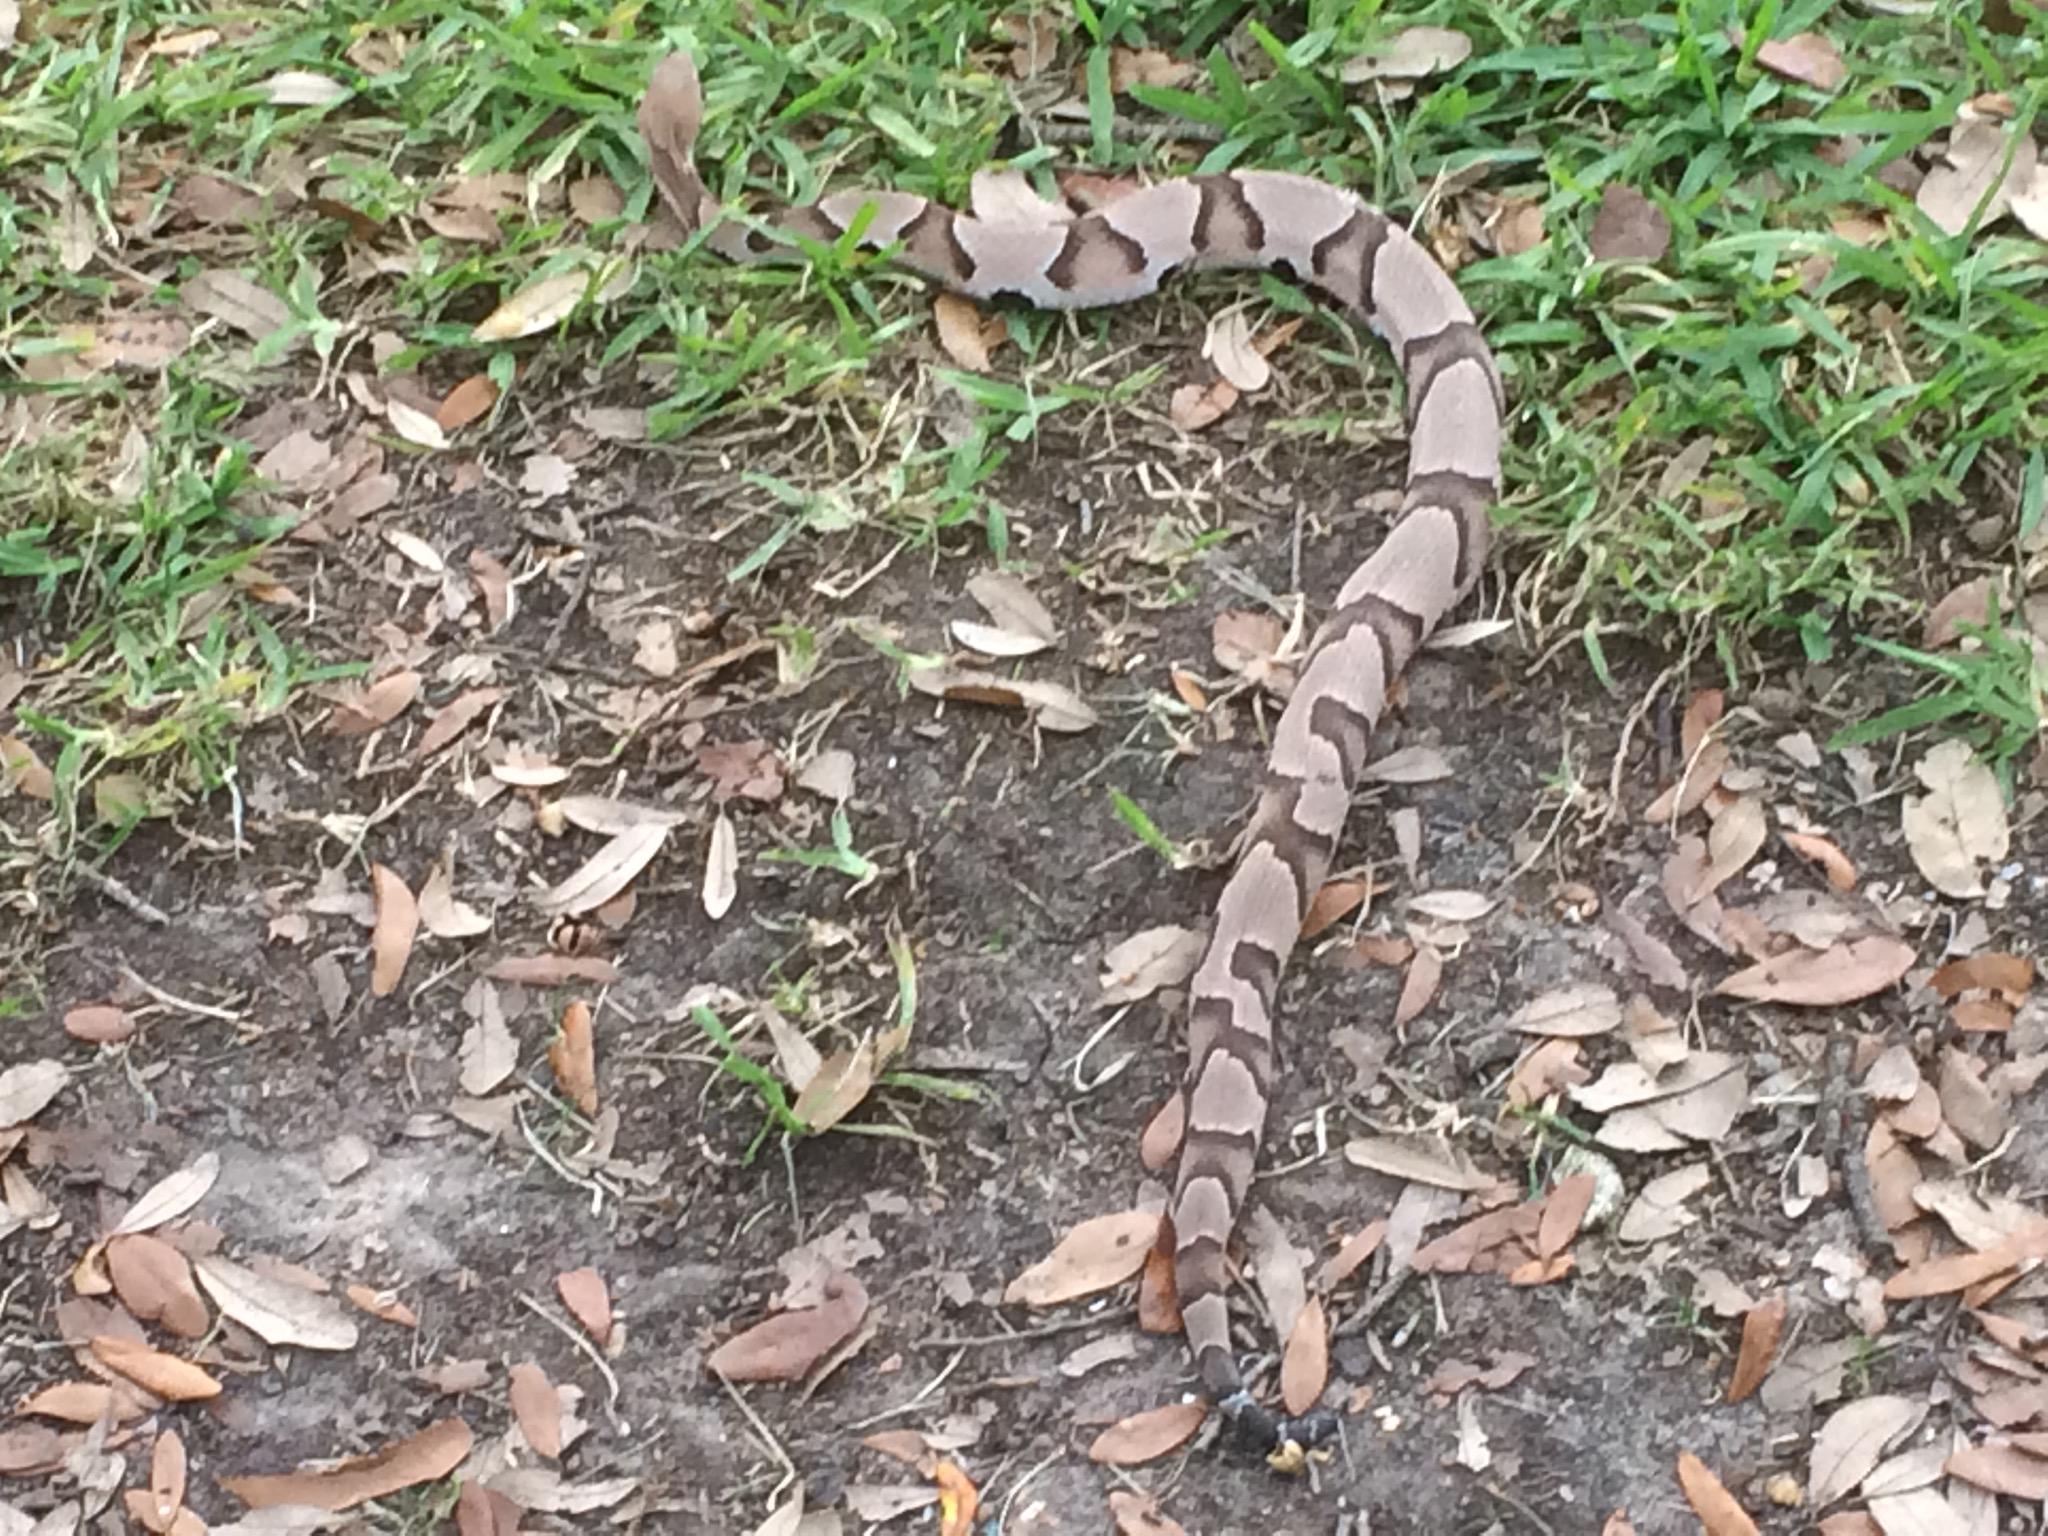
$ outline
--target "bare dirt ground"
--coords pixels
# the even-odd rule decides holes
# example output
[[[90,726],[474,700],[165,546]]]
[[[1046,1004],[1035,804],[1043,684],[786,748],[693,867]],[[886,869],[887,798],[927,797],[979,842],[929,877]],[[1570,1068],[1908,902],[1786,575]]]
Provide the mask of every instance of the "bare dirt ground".
[[[1706,1171],[1667,1234],[1646,1242],[1588,1229],[1559,1283],[1514,1286],[1498,1273],[1411,1276],[1364,1328],[1344,1326],[1387,1278],[1385,1254],[1331,1294],[1333,1403],[1346,1411],[1344,1445],[1309,1478],[1286,1479],[1212,1445],[1123,1470],[1087,1458],[1100,1429],[1193,1389],[1181,1339],[1137,1331],[1130,1287],[1045,1312],[1002,1304],[1003,1288],[1083,1218],[1157,1201],[1138,1136],[1180,1068],[1172,989],[1116,1013],[1098,1002],[1103,951],[1146,927],[1203,921],[1221,873],[1168,867],[1115,813],[1107,789],[1127,792],[1171,838],[1222,853],[1248,802],[1272,714],[1211,658],[1210,623],[1252,590],[1295,591],[1323,604],[1381,524],[1367,491],[1392,482],[1397,449],[1285,440],[1282,401],[1191,444],[1140,409],[1053,417],[998,481],[1026,579],[1059,619],[1062,643],[1020,669],[1074,687],[1102,716],[1091,732],[1035,734],[1018,713],[899,691],[895,663],[850,627],[882,623],[905,650],[938,652],[986,558],[972,529],[905,546],[879,523],[795,537],[756,584],[723,575],[768,529],[740,469],[850,453],[824,406],[774,438],[619,449],[540,421],[517,452],[570,449],[579,474],[563,496],[522,495],[509,458],[467,490],[433,466],[369,526],[269,563],[308,603],[316,650],[420,671],[423,698],[375,733],[342,737],[307,710],[247,738],[237,785],[138,835],[108,867],[134,902],[84,886],[38,912],[41,1012],[5,1025],[0,1067],[56,1057],[73,1073],[11,1164],[54,1208],[7,1237],[0,1387],[11,1400],[78,1373],[58,1316],[86,1248],[152,1182],[210,1152],[220,1173],[179,1240],[396,1293],[417,1327],[365,1317],[355,1348],[271,1352],[228,1323],[198,1353],[229,1384],[211,1401],[164,1409],[190,1448],[193,1509],[219,1523],[242,1510],[216,1480],[382,1447],[452,1413],[504,1471],[511,1366],[578,1388],[585,1431],[553,1464],[567,1488],[625,1480],[600,1508],[528,1512],[524,1529],[752,1530],[797,1480],[851,1529],[919,1473],[860,1445],[876,1429],[926,1430],[980,1486],[985,1530],[1103,1531],[1109,1491],[1146,1489],[1189,1532],[1601,1532],[1619,1509],[1644,1536],[1699,1529],[1672,1469],[1697,1455],[1769,1531],[1813,1530],[1817,1511],[1771,1502],[1812,1479],[1812,1431],[1846,1400],[1887,1393],[1935,1403],[1926,1437],[1970,1425],[1972,1321],[1953,1294],[1893,1303],[1880,1336],[1841,1347],[1834,1394],[1787,1389],[1724,1403],[1747,1300],[1790,1304],[1782,1353],[1857,1339],[1870,1294],[1815,1260],[1866,1262],[1843,1181],[1788,1216],[1798,1157],[1820,1153],[1828,1035],[1855,1035],[1858,1079],[1884,1046],[1904,1045],[1932,1085],[1950,1047],[1996,1066],[2043,1050],[2038,1004],[2006,1034],[1958,1034],[1924,980],[1946,952],[2038,950],[2044,849],[2039,786],[2022,788],[2002,900],[1932,900],[1898,831],[1907,757],[1799,759],[1775,743],[1872,712],[1898,680],[1842,666],[1749,677],[1730,694],[1731,789],[1831,838],[1859,867],[1852,899],[1776,840],[1720,892],[1731,907],[1783,896],[1883,917],[1918,950],[1906,981],[1844,1006],[1792,1009],[1711,994],[1741,964],[1682,928],[1661,890],[1673,834],[1641,813],[1684,769],[1679,714],[1718,675],[1620,651],[1614,690],[1595,686],[1574,643],[1539,659],[1516,631],[1423,658],[1378,749],[1434,748],[1452,776],[1371,790],[1339,860],[1386,890],[1302,952],[1283,993],[1284,1064],[1257,1197],[1313,1267],[1402,1196],[1403,1182],[1346,1161],[1347,1140],[1399,1128],[1440,1131],[1521,1197],[1539,1193],[1569,1135],[1504,1110],[1518,1007],[1572,983],[1646,997],[1695,1046],[1739,1057],[1749,1097],[1729,1130],[1677,1152],[1610,1152],[1629,1193],[1683,1165]],[[734,1026],[772,1000],[828,1051],[883,1023],[898,997],[885,939],[898,928],[915,956],[919,1010],[904,1068],[974,1087],[975,1102],[880,1088],[853,1118],[914,1136],[825,1135],[744,1157],[762,1115],[689,1014],[706,999]],[[859,1274],[873,1331],[814,1387],[719,1384],[706,1353],[765,1314],[805,1243]],[[853,755],[853,843],[879,870],[867,883],[758,853],[828,846],[829,801],[789,783],[724,802],[740,846],[737,901],[715,922],[699,897],[718,786],[703,747],[767,742],[790,780],[822,748]],[[615,920],[551,921],[531,901],[596,851],[598,836],[546,830],[549,802],[571,791],[671,808],[681,820]],[[369,863],[419,886],[440,858],[491,931],[463,941],[422,936],[394,993],[370,994]],[[612,982],[489,985],[518,1045],[518,1070],[481,1107],[463,1100],[461,1047],[493,965],[566,951],[616,967]],[[1424,889],[1500,893],[1483,918],[1421,924],[1445,958],[1441,985],[1397,1036],[1403,967],[1370,962],[1357,937],[1410,933],[1403,901]],[[571,999],[595,1005],[600,1148],[561,1099],[544,1054]],[[2042,1188],[2042,1114],[2005,1083],[2010,1134],[1974,1186],[2024,1198]],[[604,1364],[556,1299],[555,1276],[587,1266],[608,1284],[620,1331]],[[0,1486],[30,1516],[108,1482],[81,1457]],[[504,693],[450,748],[415,755],[433,710],[482,685]],[[69,1009],[105,1000],[140,1025],[126,1044],[94,1048],[64,1033]],[[515,614],[494,630],[467,574],[481,549],[519,578]],[[449,1503],[411,1494],[347,1516],[367,1529],[426,1529]],[[812,675],[779,682],[773,631],[796,623],[822,640]],[[514,752],[569,770],[558,785],[510,787],[489,772]],[[486,1362],[476,1390],[446,1396],[422,1373],[456,1359]],[[1667,944],[1680,969],[1650,975],[1613,915]],[[1275,1358],[1264,1302],[1241,1291],[1247,1356]],[[1405,870],[1389,813],[1419,814],[1420,868]],[[1125,1357],[1067,1375],[1077,1348],[1127,1338]],[[1519,1353],[1531,1360],[1496,1389],[1456,1379]],[[1629,1054],[1612,1035],[1582,1041],[1591,1075]],[[453,573],[444,579],[379,534],[421,538]],[[1207,560],[1172,553],[1218,525],[1238,533]],[[1206,714],[1176,701],[1172,667],[1205,680]],[[937,1529],[921,1508],[873,1528]],[[1448,1196],[1428,1235],[1461,1217]]]

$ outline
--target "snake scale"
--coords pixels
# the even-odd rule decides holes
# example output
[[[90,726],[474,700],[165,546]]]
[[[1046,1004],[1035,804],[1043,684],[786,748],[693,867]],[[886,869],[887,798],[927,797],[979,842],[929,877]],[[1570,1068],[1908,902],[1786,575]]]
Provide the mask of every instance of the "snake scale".
[[[1490,512],[1499,492],[1503,393],[1493,358],[1454,282],[1404,228],[1348,191],[1301,175],[1250,170],[1191,176],[1147,185],[1086,213],[968,215],[901,191],[844,190],[808,206],[756,210],[753,224],[728,219],[697,173],[691,155],[703,112],[698,72],[688,54],[671,54],[654,71],[638,117],[658,190],[685,230],[736,262],[791,257],[788,234],[833,244],[858,226],[857,242],[956,292],[978,300],[1009,296],[1052,310],[1121,304],[1150,295],[1169,274],[1187,269],[1269,269],[1289,276],[1365,322],[1387,345],[1404,375],[1410,447],[1401,515],[1379,545],[1345,582],[1310,648],[1275,733],[1262,784],[1190,989],[1188,1068],[1168,1115],[1181,1126],[1179,1168],[1171,1204],[1176,1284],[1186,1335],[1205,1388],[1247,1441],[1263,1449],[1322,1438],[1331,1426],[1327,1413],[1285,1421],[1251,1399],[1231,1347],[1225,1252],[1251,1184],[1270,1100],[1275,995],[1310,902],[1332,865],[1369,744],[1396,678],[1435,627],[1477,581],[1487,550]]]

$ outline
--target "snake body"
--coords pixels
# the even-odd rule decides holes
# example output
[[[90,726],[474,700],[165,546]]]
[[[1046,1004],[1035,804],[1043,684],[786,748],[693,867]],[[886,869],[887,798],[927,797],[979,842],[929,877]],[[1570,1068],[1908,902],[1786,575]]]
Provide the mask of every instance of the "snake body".
[[[1283,1422],[1250,1398],[1230,1343],[1225,1252],[1249,1190],[1269,1105],[1276,990],[1313,896],[1328,874],[1389,688],[1426,638],[1477,581],[1488,546],[1490,510],[1499,494],[1503,393],[1493,358],[1454,282],[1404,228],[1345,189],[1301,175],[1245,170],[1164,180],[1077,215],[975,217],[899,191],[838,191],[809,206],[754,210],[757,225],[831,244],[858,227],[857,243],[971,299],[1010,297],[1057,310],[1127,303],[1151,294],[1171,272],[1207,268],[1269,269],[1288,275],[1364,321],[1387,345],[1404,374],[1410,449],[1401,514],[1380,545],[1348,577],[1313,641],[1275,735],[1261,786],[1190,990],[1188,1069],[1170,1111],[1183,1127],[1172,1205],[1176,1286],[1188,1341],[1205,1388],[1250,1441],[1263,1447],[1321,1437],[1328,1417]],[[728,218],[695,169],[691,155],[702,114],[698,74],[688,54],[672,54],[656,69],[638,115],[658,190],[684,227],[721,255],[742,262],[789,256],[788,240]]]

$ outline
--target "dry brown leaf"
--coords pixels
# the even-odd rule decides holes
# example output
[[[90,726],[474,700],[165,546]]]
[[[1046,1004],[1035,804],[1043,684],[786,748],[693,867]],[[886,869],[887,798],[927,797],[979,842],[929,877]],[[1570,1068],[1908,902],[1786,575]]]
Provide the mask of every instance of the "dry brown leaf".
[[[592,291],[595,272],[575,269],[540,278],[523,286],[474,327],[472,339],[478,342],[516,340],[552,328],[571,315]],[[630,278],[630,267],[608,275],[602,290],[593,296],[601,300],[620,287],[622,279]]]
[[[602,1350],[609,1346],[613,1324],[613,1314],[607,1285],[600,1273],[593,1268],[586,1267],[559,1274],[556,1278],[556,1288],[565,1306]]]
[[[0,1129],[27,1123],[52,1102],[71,1082],[71,1071],[63,1062],[53,1059],[40,1059],[14,1065],[0,1072]]]
[[[333,1511],[351,1508],[364,1502],[446,1477],[468,1457],[474,1441],[470,1430],[460,1418],[440,1421],[381,1451],[344,1460],[335,1465],[283,1474],[219,1478],[220,1485],[254,1509],[299,1505]]]
[[[505,689],[497,687],[480,687],[466,690],[435,714],[414,750],[415,760],[422,760],[452,744],[467,728],[505,698]]]
[[[96,1044],[120,1043],[132,1037],[136,1027],[134,1020],[124,1009],[111,1004],[87,1004],[68,1009],[62,1022],[66,1033],[79,1040]]]
[[[1304,918],[1300,935],[1303,940],[1312,939],[1358,909],[1371,893],[1373,886],[1371,880],[1352,879],[1325,882],[1317,891]]]
[[[840,1122],[864,1101],[873,1085],[880,1064],[875,1040],[865,1038],[854,1049],[838,1051],[823,1060],[809,1081],[803,1085],[791,1112],[813,1133],[824,1132]]]
[[[1839,51],[1829,39],[1817,33],[1803,32],[1786,39],[1770,39],[1760,45],[1755,56],[1757,63],[1766,70],[1830,93],[1838,89],[1847,78],[1847,67]]]
[[[1670,247],[1671,233],[1669,221],[1655,203],[1633,188],[1617,183],[1606,187],[1588,239],[1593,259],[1654,264],[1662,259]]]
[[[1858,878],[1856,866],[1836,844],[1824,836],[1794,832],[1783,833],[1784,842],[1798,854],[1821,867],[1833,889],[1846,892],[1854,889]]]
[[[1221,377],[1206,385],[1189,383],[1175,389],[1169,399],[1169,418],[1173,425],[1185,432],[1199,431],[1220,419],[1234,407],[1240,398],[1240,391]]]
[[[1089,1446],[1088,1457],[1097,1463],[1122,1466],[1140,1465],[1171,1453],[1192,1438],[1207,1416],[1208,1406],[1202,1402],[1169,1404],[1126,1417],[1101,1432]]]
[[[1143,930],[1111,946],[1102,956],[1099,1001],[1104,1008],[1137,1001],[1165,987],[1178,987],[1192,976],[1200,960],[1205,938],[1201,933],[1176,925],[1164,925]]]
[[[612,838],[588,860],[556,886],[534,898],[535,905],[546,912],[564,916],[576,916],[596,910],[623,892],[659,853],[669,834],[670,823],[651,820],[637,823]]]
[[[1615,1233],[1621,1241],[1629,1243],[1652,1242],[1673,1235],[1696,1219],[1683,1208],[1685,1202],[1711,1183],[1711,1172],[1705,1164],[1696,1164],[1675,1169],[1650,1180],[1622,1216]]]
[[[222,1313],[271,1345],[343,1352],[354,1347],[359,1336],[356,1324],[335,1300],[287,1280],[240,1265],[214,1253],[193,1259],[193,1271]]]
[[[1847,1494],[1878,1464],[1888,1446],[1919,1423],[1925,1413],[1925,1406],[1902,1396],[1881,1394],[1846,1404],[1829,1417],[1814,1435],[1807,1492],[1813,1505],[1824,1506]]]
[[[390,996],[399,986],[411,953],[419,925],[418,904],[403,879],[382,863],[373,865],[370,872],[375,913],[371,942],[373,959],[372,994],[379,997]]]
[[[472,937],[488,931],[493,924],[490,918],[455,897],[450,873],[446,862],[436,860],[418,896],[418,915],[420,923],[432,936],[448,939]]]
[[[736,828],[729,814],[721,808],[716,817],[707,846],[705,865],[700,887],[700,898],[706,914],[715,922],[721,920],[730,910],[737,898],[738,854]]]
[[[1942,163],[1929,172],[1915,194],[1915,203],[1945,235],[1961,235],[1981,201],[1985,206],[1978,228],[1993,225],[2011,209],[2014,195],[2030,190],[2038,163],[2038,151],[2030,135],[2014,137],[2011,127],[1980,119],[1959,123],[1950,135]]]
[[[1096,1293],[1126,1281],[1139,1272],[1159,1232],[1161,1218],[1157,1213],[1126,1211],[1094,1217],[1077,1224],[1059,1241],[1052,1253],[1023,1272],[1006,1287],[1005,1303],[1047,1307]]]
[[[390,1291],[381,1291],[360,1283],[350,1283],[344,1287],[344,1294],[349,1301],[363,1311],[383,1321],[407,1328],[418,1328],[419,1320],[417,1313]]]
[[[1281,1362],[1281,1393],[1289,1413],[1297,1416],[1305,1414],[1318,1403],[1328,1382],[1329,1332],[1322,1303],[1311,1295],[1298,1313],[1286,1343]]]
[[[1788,1316],[1788,1302],[1784,1292],[1779,1292],[1750,1308],[1745,1315],[1740,1349],[1724,1400],[1730,1404],[1742,1401],[1754,1393],[1769,1373]]]
[[[986,316],[972,300],[954,293],[941,293],[934,299],[933,316],[940,345],[955,364],[974,372],[989,372],[993,347],[1007,336],[1007,326],[1000,317]]]
[[[1388,1222],[1382,1218],[1370,1223],[1345,1242],[1317,1273],[1315,1281],[1318,1290],[1327,1293],[1345,1281],[1377,1251],[1387,1235]]]
[[[1983,872],[2003,864],[2009,850],[2009,829],[2003,795],[1993,771],[1976,759],[1967,743],[1952,739],[1937,744],[1915,766],[1914,773],[1930,793],[1904,797],[1901,823],[1914,861],[1929,882],[1945,895],[1966,898],[1984,895]]]
[[[1179,1307],[1174,1272],[1173,1226],[1170,1219],[1162,1218],[1159,1224],[1159,1237],[1147,1254],[1141,1275],[1137,1300],[1137,1315],[1141,1331],[1151,1334],[1178,1334],[1183,1331],[1184,1321]]]
[[[1950,961],[1938,968],[1929,979],[1928,985],[1946,1001],[1974,988],[1995,989],[2019,995],[2031,989],[2034,978],[2034,966],[2031,958],[2000,952],[1986,952]]]
[[[155,1183],[136,1199],[115,1225],[114,1233],[133,1233],[149,1231],[190,1211],[211,1190],[218,1178],[221,1165],[219,1154],[209,1151]],[[8,1123],[4,1114],[0,1114],[0,1126]],[[0,1092],[0,1103],[4,1103],[5,1095]]]
[[[595,1071],[593,1014],[588,1004],[577,998],[565,1005],[557,1035],[548,1048],[548,1062],[564,1095],[587,1117],[598,1113],[599,1097]]]
[[[166,1429],[157,1436],[151,1455],[149,1499],[155,1522],[149,1529],[160,1531],[169,1529],[183,1506],[187,1483],[188,1462],[184,1442],[174,1429]]]
[[[1169,88],[1184,87],[1195,77],[1197,70],[1194,64],[1174,59],[1171,55],[1156,49],[1136,49],[1115,43],[1110,50],[1109,75],[1112,92],[1123,93],[1135,84]]]
[[[111,1236],[104,1249],[109,1277],[124,1306],[140,1321],[159,1321],[166,1330],[184,1339],[203,1338],[210,1325],[210,1316],[193,1278],[187,1256],[155,1236],[136,1232]]]
[[[2021,1499],[2036,1500],[2048,1499],[2048,1458],[2031,1454],[2010,1445],[1987,1444],[1959,1449],[1946,1460],[1943,1471],[1976,1487]]]
[[[1822,1007],[1855,1001],[1887,989],[1903,978],[1917,957],[1913,944],[1903,939],[1873,934],[1819,951],[1800,949],[1764,960],[1725,979],[1716,990],[1719,994],[1763,1002]]]
[[[1396,1005],[1393,1022],[1396,1030],[1402,1030],[1425,1010],[1434,999],[1442,978],[1443,962],[1441,953],[1433,944],[1419,943],[1408,967]]]
[[[64,1422],[91,1425],[106,1417],[123,1423],[140,1418],[150,1411],[145,1394],[102,1382],[81,1380],[55,1383],[36,1392],[16,1405],[17,1413],[53,1418]]]
[[[196,1364],[125,1338],[100,1334],[90,1340],[91,1353],[110,1369],[158,1397],[174,1402],[205,1400],[220,1395],[221,1383]]]
[[[526,1361],[513,1366],[509,1374],[509,1405],[522,1434],[535,1453],[550,1460],[559,1458],[563,1449],[561,1399],[554,1385],[537,1363]]]
[[[797,1381],[808,1375],[815,1366],[853,1337],[868,1313],[869,1298],[855,1275],[835,1269],[824,1278],[821,1303],[777,1314],[725,1341],[707,1358],[710,1369],[733,1381]]]
[[[1477,1191],[1491,1187],[1495,1181],[1479,1169],[1463,1151],[1437,1137],[1408,1136],[1356,1138],[1345,1145],[1344,1154],[1347,1162],[1408,1182],[1457,1191]]]
[[[1353,56],[1340,66],[1339,77],[1346,85],[1378,80],[1414,81],[1453,69],[1470,57],[1474,47],[1469,36],[1457,30],[1433,26],[1414,26],[1402,30],[1386,43]]]
[[[1682,1491],[1704,1526],[1703,1536],[1758,1536],[1758,1527],[1715,1475],[1693,1453],[1685,1452],[1678,1457],[1677,1474]]]
[[[327,719],[328,729],[335,734],[346,736],[366,734],[387,725],[415,702],[421,690],[422,680],[420,673],[408,669],[392,673],[367,686],[353,690],[336,702]]]
[[[541,988],[559,987],[574,982],[582,982],[598,986],[612,985],[620,979],[615,962],[602,956],[545,954],[534,956],[510,956],[494,962],[483,972],[488,979]]]
[[[1547,1260],[1560,1254],[1576,1239],[1598,1186],[1592,1174],[1582,1173],[1568,1176],[1557,1183],[1545,1198],[1537,1238],[1538,1255]]]
[[[1607,1033],[1621,1026],[1623,1014],[1617,994],[1610,987],[1594,984],[1558,988],[1534,998],[1509,1018],[1509,1028],[1522,1032],[1558,1038],[1581,1038]]]
[[[1155,1172],[1167,1166],[1178,1154],[1185,1131],[1185,1097],[1177,1091],[1168,1095],[1148,1121],[1141,1135],[1140,1147],[1141,1163],[1149,1171]]]
[[[482,417],[492,409],[500,395],[499,387],[486,374],[478,373],[466,377],[444,396],[435,413],[435,421],[444,433],[452,434]]]

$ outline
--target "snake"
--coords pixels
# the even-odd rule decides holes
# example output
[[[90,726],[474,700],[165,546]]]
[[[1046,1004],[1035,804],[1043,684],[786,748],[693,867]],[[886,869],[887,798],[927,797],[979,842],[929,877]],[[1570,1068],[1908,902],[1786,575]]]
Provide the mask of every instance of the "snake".
[[[1361,322],[1385,344],[1403,375],[1408,454],[1399,513],[1380,542],[1345,580],[1302,658],[1188,992],[1186,1070],[1160,1120],[1178,1133],[1178,1169],[1169,1203],[1175,1287],[1186,1339],[1204,1390],[1243,1442],[1270,1455],[1330,1438],[1335,1420],[1325,1408],[1288,1418],[1254,1400],[1232,1347],[1227,1250],[1251,1188],[1273,1088],[1275,999],[1313,897],[1331,870],[1374,733],[1404,667],[1480,578],[1500,489],[1504,389],[1494,357],[1456,283],[1405,226],[1336,183],[1292,173],[1237,169],[1158,180],[1085,210],[1052,203],[1020,214],[1014,202],[966,213],[902,190],[834,190],[811,204],[758,207],[738,218],[709,192],[692,158],[704,110],[699,72],[688,52],[671,52],[654,68],[636,117],[658,193],[688,235],[732,262],[801,259],[801,241],[858,246],[963,297],[1065,311],[1126,304],[1152,295],[1171,273],[1208,269],[1270,270]]]

